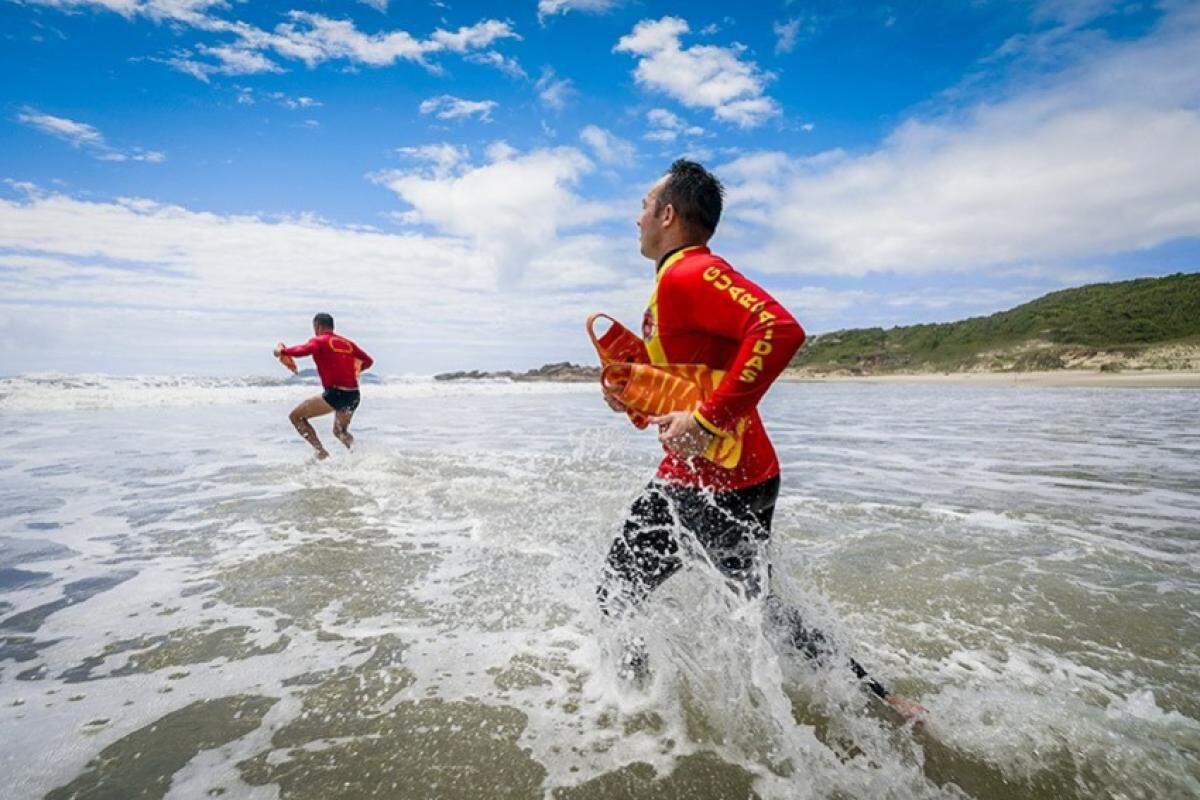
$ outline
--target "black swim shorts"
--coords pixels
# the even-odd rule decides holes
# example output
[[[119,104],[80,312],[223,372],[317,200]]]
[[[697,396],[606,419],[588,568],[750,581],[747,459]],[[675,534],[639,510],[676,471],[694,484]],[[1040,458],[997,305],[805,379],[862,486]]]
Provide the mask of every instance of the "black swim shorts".
[[[360,391],[356,389],[354,390],[346,390],[332,387],[325,389],[322,396],[325,401],[336,411],[352,411],[356,410],[360,402]]]

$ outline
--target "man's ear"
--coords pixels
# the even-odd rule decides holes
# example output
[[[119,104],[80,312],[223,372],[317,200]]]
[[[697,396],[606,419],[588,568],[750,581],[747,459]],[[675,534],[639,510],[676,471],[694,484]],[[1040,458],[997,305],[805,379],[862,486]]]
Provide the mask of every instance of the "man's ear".
[[[676,223],[678,219],[677,213],[673,205],[668,203],[663,206],[663,227],[668,227]]]

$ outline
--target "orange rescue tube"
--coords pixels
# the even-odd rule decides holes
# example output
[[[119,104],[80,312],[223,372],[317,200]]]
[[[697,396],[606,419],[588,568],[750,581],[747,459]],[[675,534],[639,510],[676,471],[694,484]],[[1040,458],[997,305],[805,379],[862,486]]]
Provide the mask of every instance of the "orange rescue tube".
[[[643,340],[608,314],[597,313],[589,316],[586,323],[586,329],[603,365],[614,363],[649,363],[650,359]],[[611,325],[603,335],[598,337],[595,332],[595,322],[601,319],[607,320]]]
[[[639,337],[612,317],[601,312],[588,316],[586,323],[586,329],[600,360],[602,368],[612,365],[634,363],[648,364],[650,359],[644,343]],[[644,429],[649,425],[645,415],[630,409],[626,411],[632,423],[639,429]],[[594,324],[600,319],[607,320],[611,325],[603,335],[597,336]]]
[[[277,357],[280,363],[287,369],[294,374],[298,373],[298,367],[293,357],[281,352]],[[284,346],[281,341],[278,346],[282,350]]]
[[[602,368],[601,381],[604,391],[624,404],[632,415],[636,412],[645,417],[660,415],[675,411],[693,411],[712,395],[726,374],[702,364],[675,365],[623,364],[608,364]],[[742,450],[745,425],[745,419],[738,421],[735,430],[727,434],[715,436],[703,455],[707,459],[725,468],[733,468],[739,463]]]

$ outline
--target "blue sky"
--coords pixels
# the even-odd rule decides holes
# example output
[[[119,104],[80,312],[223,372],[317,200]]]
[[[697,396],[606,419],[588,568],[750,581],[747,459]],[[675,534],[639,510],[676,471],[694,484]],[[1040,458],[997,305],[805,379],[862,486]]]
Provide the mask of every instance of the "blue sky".
[[[693,156],[713,168],[728,186],[727,212],[712,247],[784,300],[810,331],[954,319],[999,310],[1065,286],[1200,268],[1200,4],[1077,1],[867,4],[776,2],[750,4],[529,0],[499,4],[391,1],[240,3],[215,0],[0,0],[0,321],[20,333],[0,344],[0,372],[270,373],[269,345],[303,338],[312,312],[326,309],[392,373],[535,366],[548,360],[589,360],[581,319],[596,309],[636,322],[650,288],[651,266],[638,256],[634,223],[643,191],[676,156]]]

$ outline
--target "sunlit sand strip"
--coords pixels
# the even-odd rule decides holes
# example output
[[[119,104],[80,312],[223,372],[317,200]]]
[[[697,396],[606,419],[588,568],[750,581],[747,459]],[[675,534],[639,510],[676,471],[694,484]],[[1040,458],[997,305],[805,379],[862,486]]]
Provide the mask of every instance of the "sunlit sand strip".
[[[869,376],[827,375],[816,376],[785,372],[784,379],[801,382],[816,381],[822,382],[924,384],[1012,385],[1046,387],[1105,387],[1174,388],[1200,387],[1200,371],[1159,371],[1109,372],[1060,370],[1062,371],[995,373],[982,372],[873,375]]]

